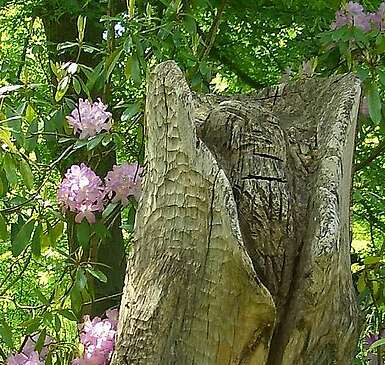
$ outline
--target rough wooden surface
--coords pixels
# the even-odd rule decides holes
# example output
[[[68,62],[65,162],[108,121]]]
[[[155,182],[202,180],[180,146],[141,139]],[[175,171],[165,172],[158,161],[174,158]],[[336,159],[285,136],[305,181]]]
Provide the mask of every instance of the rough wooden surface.
[[[270,294],[258,279],[245,249],[238,223],[236,207],[228,180],[206,147],[196,139],[191,94],[181,72],[170,62],[157,67],[151,76],[147,98],[147,173],[145,177],[143,196],[138,210],[134,251],[128,265],[125,291],[122,303],[119,338],[113,364],[200,364],[265,364],[275,319],[275,308]]]
[[[128,264],[125,292],[122,304],[119,338],[113,364],[191,364],[346,365],[351,364],[357,336],[357,310],[350,271],[349,215],[352,156],[355,124],[360,94],[359,82],[349,75],[320,80],[306,80],[265,90],[251,95],[234,97],[192,96],[181,73],[172,61],[156,66],[149,83],[147,106],[147,172],[137,218],[135,249]]]

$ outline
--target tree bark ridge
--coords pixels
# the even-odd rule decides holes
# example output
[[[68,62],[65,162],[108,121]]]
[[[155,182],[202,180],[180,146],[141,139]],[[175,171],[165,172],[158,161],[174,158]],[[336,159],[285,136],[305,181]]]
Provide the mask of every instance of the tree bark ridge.
[[[150,77],[146,110],[147,136],[147,168],[142,199],[138,209],[134,250],[128,264],[117,346],[112,364],[259,364],[346,365],[352,362],[357,336],[357,309],[350,271],[349,240],[349,215],[352,157],[355,125],[360,95],[359,81],[349,75],[317,80],[311,79],[267,89],[245,96],[223,97],[191,94],[181,72],[173,62],[166,62],[156,67]]]

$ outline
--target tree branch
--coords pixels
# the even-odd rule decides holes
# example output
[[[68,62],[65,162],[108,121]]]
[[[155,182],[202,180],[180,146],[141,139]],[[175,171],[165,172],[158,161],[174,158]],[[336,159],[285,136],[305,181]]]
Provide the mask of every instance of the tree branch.
[[[360,162],[355,164],[353,167],[353,174],[366,167],[377,158],[382,155],[385,151],[385,139],[384,139],[374,148],[368,158]]]
[[[201,54],[200,59],[204,59],[205,58],[209,55],[212,48],[214,44],[218,31],[222,15],[224,11],[226,4],[226,0],[221,0],[221,2],[217,12],[207,36],[206,45],[205,49],[203,50]]]

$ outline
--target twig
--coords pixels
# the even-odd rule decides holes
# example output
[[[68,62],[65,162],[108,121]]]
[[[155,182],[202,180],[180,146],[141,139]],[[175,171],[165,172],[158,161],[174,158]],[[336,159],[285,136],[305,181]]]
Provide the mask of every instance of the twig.
[[[382,155],[385,151],[385,139],[379,143],[372,151],[372,152],[367,159],[358,163],[353,166],[353,174],[362,169],[366,167],[377,158]]]
[[[221,0],[221,2],[216,15],[209,31],[208,34],[206,42],[206,46],[201,55],[200,59],[203,59],[207,57],[210,53],[215,41],[218,31],[222,15],[224,11],[226,4],[226,0]]]

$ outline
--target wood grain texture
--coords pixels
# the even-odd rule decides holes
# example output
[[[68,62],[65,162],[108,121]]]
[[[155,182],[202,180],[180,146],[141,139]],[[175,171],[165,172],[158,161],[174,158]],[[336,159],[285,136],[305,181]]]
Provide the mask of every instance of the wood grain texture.
[[[237,210],[228,180],[207,148],[196,138],[191,94],[181,72],[174,63],[170,62],[158,66],[152,74],[149,83],[146,114],[148,139],[147,148],[147,173],[145,177],[143,196],[138,211],[133,255],[129,260],[124,297],[122,303],[119,338],[115,355],[112,364],[201,364],[265,364],[275,320],[275,307],[268,291],[261,283],[256,275],[243,243],[237,217]]]
[[[351,365],[357,338],[358,314],[350,270],[349,217],[352,157],[355,127],[360,94],[360,83],[350,75],[318,80],[312,79],[267,89],[245,96],[222,97],[191,94],[181,72],[173,62],[166,62],[156,67],[149,80],[146,111],[147,137],[147,163],[143,194],[136,221],[134,250],[128,264],[124,296],[120,312],[119,336],[113,364],[190,364]]]

